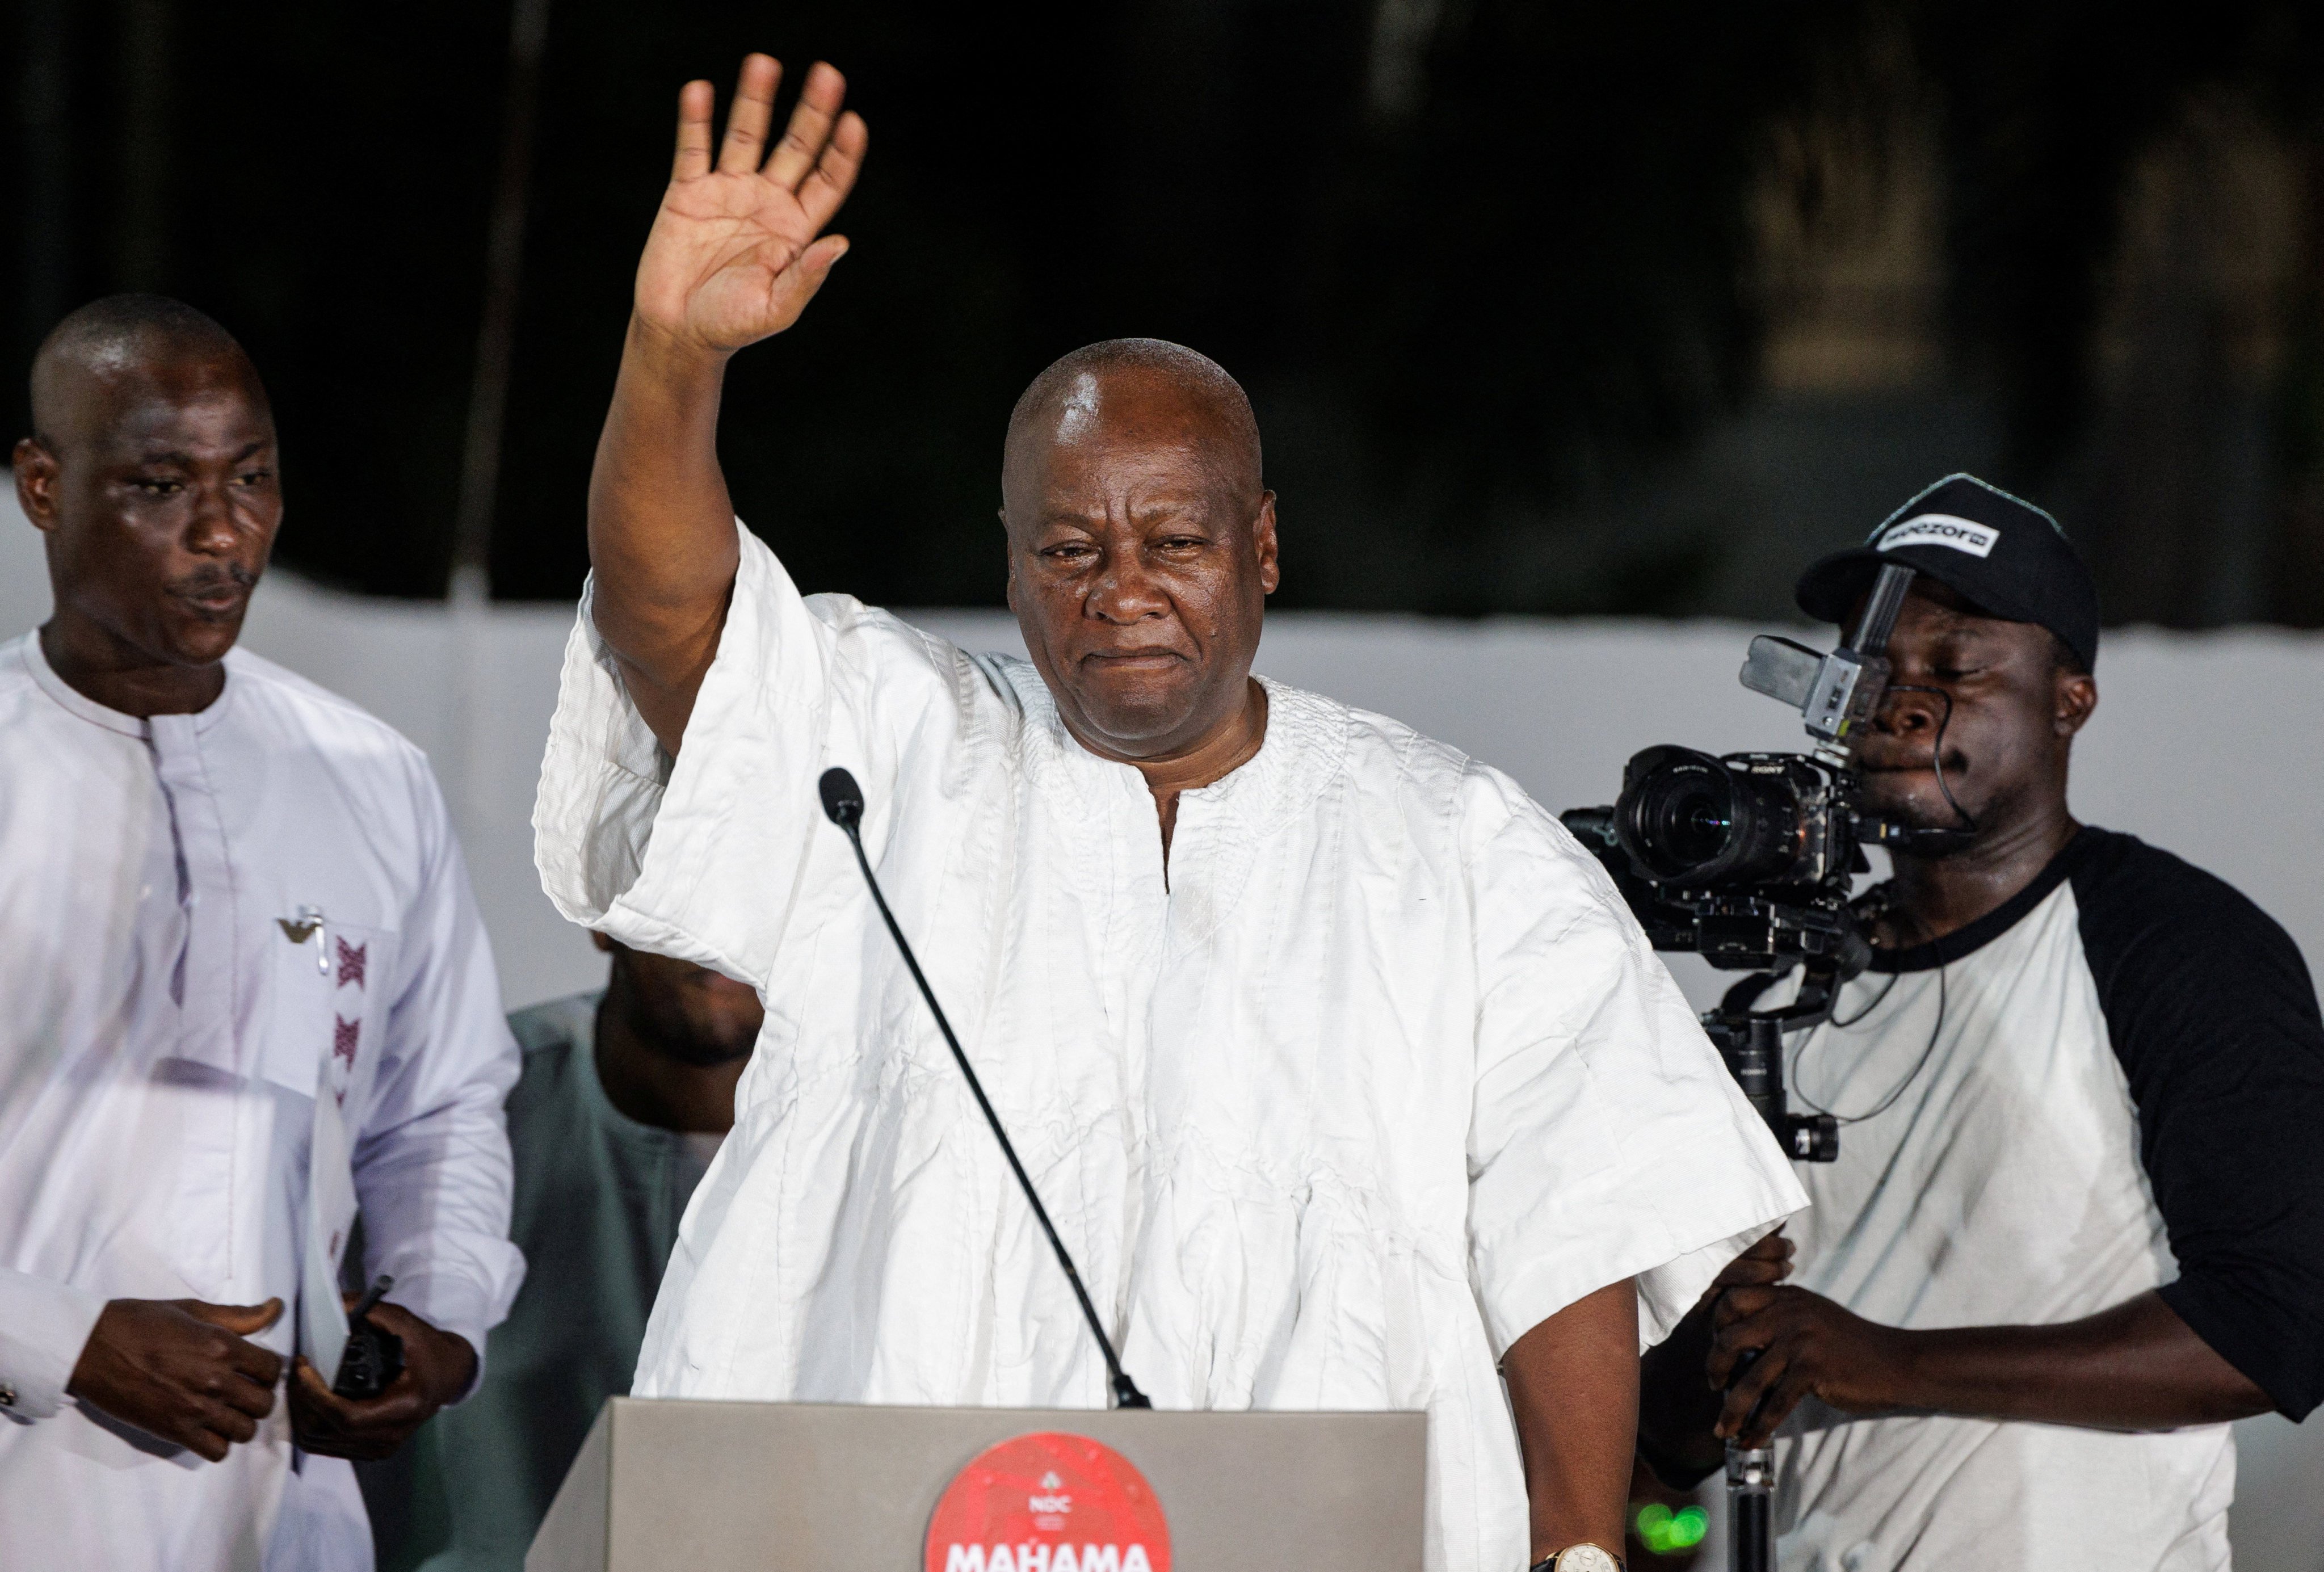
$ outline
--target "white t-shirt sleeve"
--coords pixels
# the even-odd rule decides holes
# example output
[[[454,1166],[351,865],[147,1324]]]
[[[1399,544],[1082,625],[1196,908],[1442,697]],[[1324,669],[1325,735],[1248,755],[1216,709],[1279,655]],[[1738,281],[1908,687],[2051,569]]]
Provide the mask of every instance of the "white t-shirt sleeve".
[[[695,961],[762,988],[810,871],[839,869],[844,843],[821,809],[817,783],[825,769],[842,764],[856,773],[870,802],[864,828],[875,858],[908,754],[925,757],[924,733],[956,731],[963,707],[950,649],[843,595],[803,598],[773,553],[738,522],[739,569],[717,653],[701,686],[675,762],[662,751],[630,699],[613,655],[595,632],[587,588],[567,647],[535,813],[536,855],[545,890],[565,917],[638,948]]]
[[[1471,1271],[1497,1355],[1547,1317],[1609,1282],[1637,1278],[1643,1345],[1661,1340],[1733,1256],[1807,1202],[1782,1151],[1733,1083],[1678,989],[1600,868],[1556,822],[1495,772],[1479,772],[1475,840],[1469,860],[1480,965],[1475,1091],[1469,1147]]]

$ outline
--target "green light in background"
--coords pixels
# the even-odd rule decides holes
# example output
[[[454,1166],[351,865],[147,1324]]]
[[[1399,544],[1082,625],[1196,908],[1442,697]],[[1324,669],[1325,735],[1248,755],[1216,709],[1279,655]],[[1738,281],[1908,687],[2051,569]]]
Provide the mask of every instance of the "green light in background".
[[[1658,1555],[1675,1554],[1697,1547],[1706,1536],[1708,1522],[1706,1512],[1699,1506],[1688,1505],[1674,1512],[1668,1506],[1655,1502],[1637,1507],[1634,1520],[1638,1540],[1650,1552]]]

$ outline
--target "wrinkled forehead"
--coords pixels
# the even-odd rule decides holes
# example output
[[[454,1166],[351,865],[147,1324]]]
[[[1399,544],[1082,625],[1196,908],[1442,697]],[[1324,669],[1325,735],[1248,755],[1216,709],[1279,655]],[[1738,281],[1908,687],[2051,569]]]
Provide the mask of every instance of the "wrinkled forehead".
[[[1150,372],[1083,369],[1064,381],[1057,391],[1012,428],[1004,463],[1003,498],[1012,513],[1082,502],[1130,490],[1177,489],[1234,497],[1246,491],[1255,502],[1259,487],[1255,455],[1239,426],[1206,391]]]
[[[1215,393],[1192,383],[1142,368],[1084,368],[1065,378],[1043,401],[1017,420],[1010,432],[1011,456],[1046,457],[1056,451],[1098,447],[1132,451],[1152,447],[1203,448],[1214,448],[1222,455],[1232,452],[1241,437],[1231,414]]]

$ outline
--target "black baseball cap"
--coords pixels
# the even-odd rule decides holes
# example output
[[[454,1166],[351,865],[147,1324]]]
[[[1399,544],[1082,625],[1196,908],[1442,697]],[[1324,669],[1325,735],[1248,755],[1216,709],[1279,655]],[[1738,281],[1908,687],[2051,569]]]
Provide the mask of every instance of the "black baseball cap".
[[[1968,474],[1954,474],[1923,490],[1872,531],[1863,544],[1826,556],[1809,567],[1797,582],[1794,599],[1802,610],[1820,621],[1841,624],[1885,563],[1897,562],[1947,585],[1980,610],[1996,617],[2048,628],[2087,668],[2093,667],[2100,630],[2096,581],[2054,517],[2045,511]]]

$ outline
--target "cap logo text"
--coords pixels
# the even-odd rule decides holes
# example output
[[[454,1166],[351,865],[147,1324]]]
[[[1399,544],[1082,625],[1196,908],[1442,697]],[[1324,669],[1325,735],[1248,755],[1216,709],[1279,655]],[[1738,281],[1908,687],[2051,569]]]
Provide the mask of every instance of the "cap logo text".
[[[1980,558],[1987,558],[2000,538],[1998,529],[1954,515],[1931,513],[1915,515],[1884,531],[1875,549],[1886,552],[1908,545],[1941,545]]]

